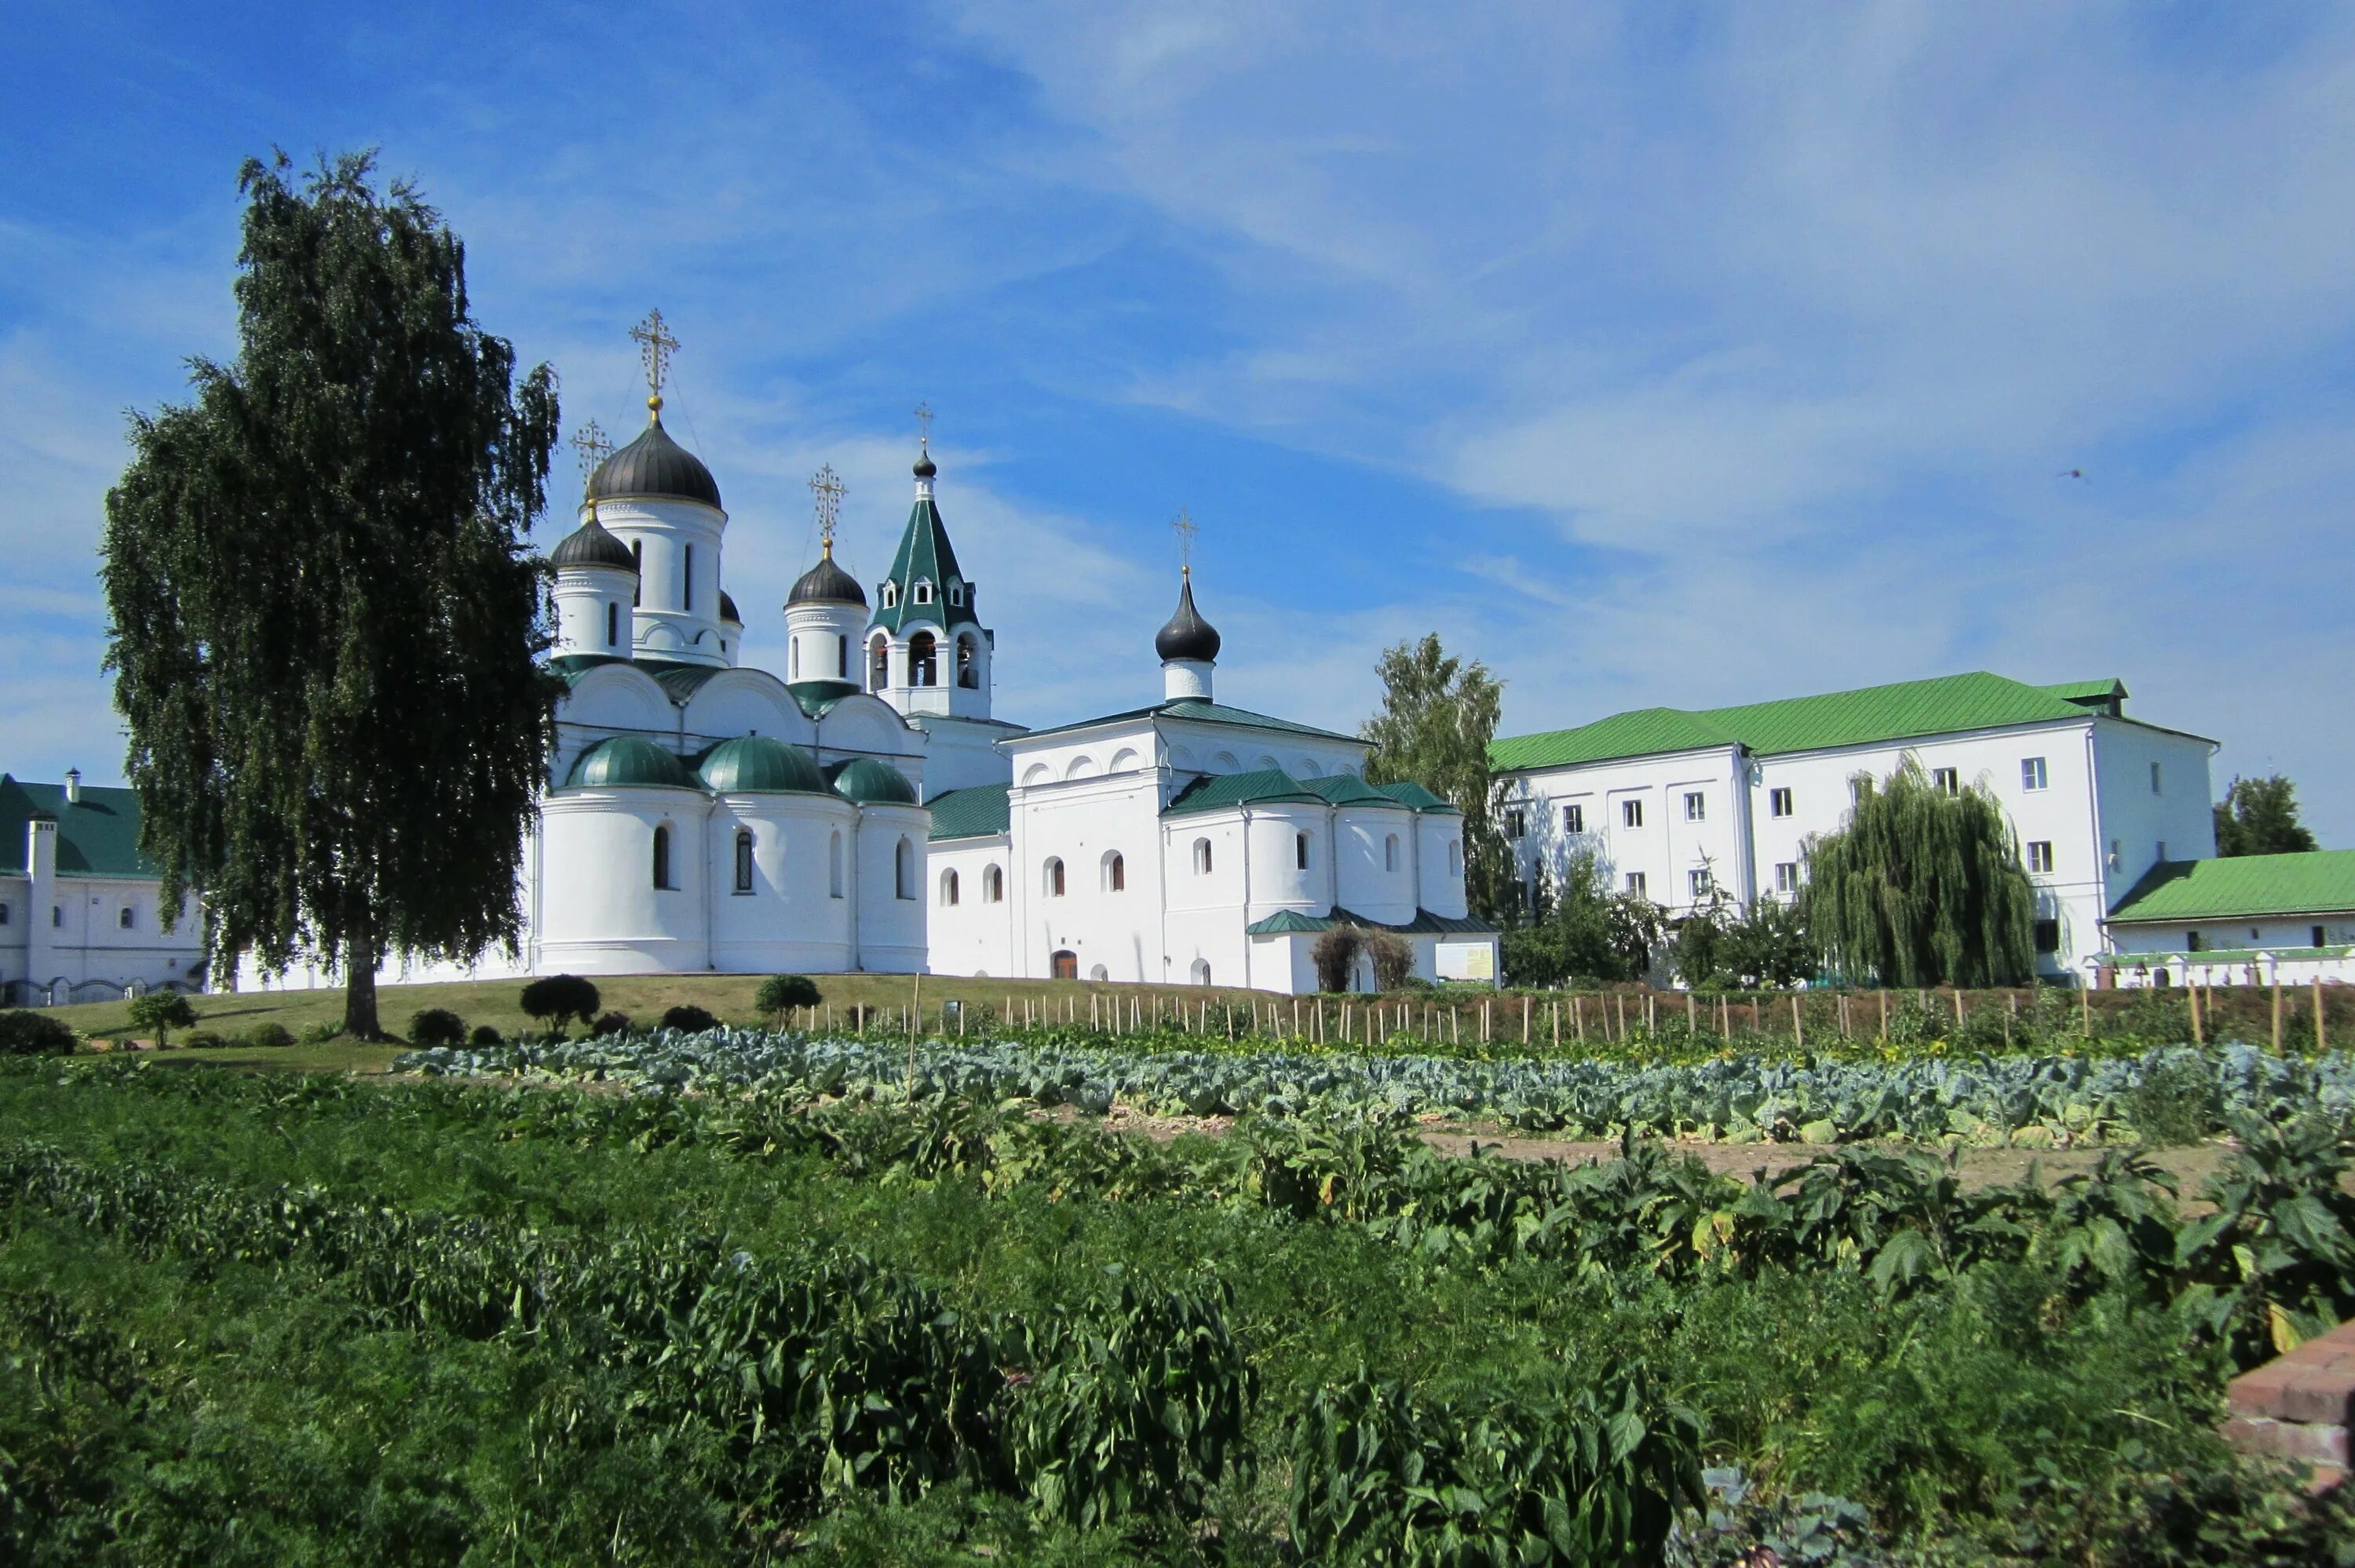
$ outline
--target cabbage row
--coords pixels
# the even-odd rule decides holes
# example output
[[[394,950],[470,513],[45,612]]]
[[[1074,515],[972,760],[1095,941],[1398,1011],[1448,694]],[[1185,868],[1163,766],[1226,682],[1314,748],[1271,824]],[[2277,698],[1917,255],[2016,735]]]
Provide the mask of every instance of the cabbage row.
[[[1881,1062],[1732,1055],[1685,1065],[1561,1059],[1506,1061],[1337,1054],[1132,1052],[1108,1045],[935,1041],[909,1044],[728,1029],[474,1049],[432,1048],[398,1057],[394,1070],[432,1075],[542,1075],[709,1094],[760,1090],[812,1097],[949,1098],[985,1103],[1020,1101],[1101,1115],[1118,1102],[1154,1115],[1305,1117],[1400,1121],[1439,1115],[1576,1139],[1657,1136],[1825,1144],[1885,1138],[1974,1146],[2059,1147],[2207,1136],[2245,1117],[2265,1121],[2314,1114],[2335,1129],[2355,1128],[2355,1054],[2286,1059],[2246,1045],[2160,1047],[2130,1056],[1989,1055]]]

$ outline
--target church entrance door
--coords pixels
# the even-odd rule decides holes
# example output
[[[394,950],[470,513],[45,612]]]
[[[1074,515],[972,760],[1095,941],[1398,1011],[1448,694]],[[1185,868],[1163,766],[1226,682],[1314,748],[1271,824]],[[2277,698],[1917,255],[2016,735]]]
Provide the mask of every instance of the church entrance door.
[[[1076,953],[1068,949],[1061,949],[1053,953],[1051,959],[1051,977],[1058,980],[1076,980],[1078,976],[1078,961]]]

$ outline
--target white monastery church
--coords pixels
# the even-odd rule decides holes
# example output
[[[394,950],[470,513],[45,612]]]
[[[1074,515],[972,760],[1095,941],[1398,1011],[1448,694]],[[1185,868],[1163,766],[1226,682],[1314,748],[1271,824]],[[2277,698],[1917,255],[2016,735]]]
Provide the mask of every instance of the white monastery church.
[[[744,623],[722,580],[727,515],[716,479],[662,426],[661,362],[671,344],[655,316],[642,329],[654,389],[645,431],[609,453],[591,426],[577,442],[593,460],[575,531],[554,548],[558,743],[523,873],[524,948],[515,961],[492,954],[471,969],[389,966],[386,981],[542,973],[927,971],[1314,990],[1313,941],[1337,922],[1391,928],[1409,938],[1419,972],[1496,973],[1494,928],[1466,916],[1461,814],[1419,787],[1364,783],[1365,741],[1215,703],[1210,687],[1220,638],[1196,610],[1188,571],[1175,615],[1157,638],[1164,700],[1125,713],[1036,732],[992,716],[994,641],[939,511],[927,439],[914,466],[914,502],[887,576],[868,594],[833,557],[834,509],[843,491],[828,469],[816,478],[823,555],[789,591],[783,676],[741,662]],[[320,968],[271,977],[246,964],[245,987],[333,983]]]

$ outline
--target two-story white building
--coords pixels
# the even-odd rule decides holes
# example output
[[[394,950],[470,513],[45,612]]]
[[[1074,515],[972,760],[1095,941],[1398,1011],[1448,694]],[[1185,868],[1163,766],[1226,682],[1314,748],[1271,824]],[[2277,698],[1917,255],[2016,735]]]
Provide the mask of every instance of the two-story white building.
[[[1654,708],[1616,715],[1578,727],[1497,740],[1491,758],[1504,781],[1503,819],[1526,887],[1543,872],[1559,878],[1580,850],[1595,854],[1617,888],[1644,895],[1673,916],[1689,913],[1719,888],[1737,906],[1797,893],[1809,837],[1838,831],[1851,811],[1855,775],[1888,776],[1909,755],[1949,790],[1981,785],[1994,795],[2016,833],[2039,899],[2036,940],[2042,972],[2079,977],[2104,945],[2107,913],[2156,863],[2212,856],[2209,739],[2126,716],[2126,689],[2115,680],[2036,686],[1979,672],[1801,698],[1704,710]]]
[[[28,783],[0,773],[0,1004],[41,1005],[112,999],[147,989],[201,990],[203,933],[192,901],[185,906],[172,930],[164,930],[160,877],[138,848],[140,817],[136,797],[129,789],[82,786],[79,770],[69,770],[62,784]]]

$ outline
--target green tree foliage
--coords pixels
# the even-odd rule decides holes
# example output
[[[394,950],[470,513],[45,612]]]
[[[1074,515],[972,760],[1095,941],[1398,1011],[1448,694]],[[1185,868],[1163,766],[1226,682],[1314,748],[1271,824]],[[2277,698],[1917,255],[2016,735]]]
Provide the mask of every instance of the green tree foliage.
[[[1380,992],[1393,992],[1404,989],[1412,977],[1413,961],[1412,947],[1404,938],[1388,930],[1369,930],[1365,934],[1364,946],[1365,954],[1373,969],[1375,988]]]
[[[29,1010],[0,1011],[0,1055],[69,1055],[78,1042],[75,1031],[54,1016]]]
[[[719,1027],[718,1019],[705,1008],[692,1004],[680,1004],[666,1009],[660,1021],[660,1026],[665,1029],[692,1033],[705,1033]]]
[[[2278,774],[2260,779],[2232,779],[2223,800],[2212,807],[2218,855],[2233,856],[2307,852],[2319,848],[2314,834],[2300,823],[2293,780]]]
[[[1859,773],[1851,780],[1858,800],[1848,825],[1836,833],[1809,838],[1803,850],[1808,870],[1800,912],[1828,967],[1848,981],[1897,987],[2019,985],[2033,979],[2034,890],[2020,863],[2016,840],[1992,794],[1977,786],[1951,794],[1933,783],[1910,754],[1883,782]]]
[[[593,982],[584,978],[567,974],[539,977],[524,986],[519,1003],[526,1015],[559,1027],[576,1016],[585,1026],[592,1022],[602,1004],[601,993]]]
[[[432,1008],[421,1011],[412,1016],[409,1038],[419,1046],[457,1046],[466,1039],[466,1027],[459,1015],[450,1010]]]
[[[763,980],[755,995],[755,1006],[760,1012],[773,1019],[779,1019],[790,1009],[817,1006],[823,1000],[820,989],[809,977],[799,975],[773,975]]]
[[[1815,975],[1818,961],[1797,904],[1762,895],[1745,914],[1712,876],[1710,897],[1678,927],[1671,955],[1678,973],[1689,987],[1741,990],[1785,989]]]
[[[168,1044],[169,1031],[173,1028],[191,1028],[197,1022],[197,1016],[186,998],[176,991],[158,990],[133,999],[128,1009],[129,1020],[134,1026],[155,1033],[159,1048]]]
[[[108,664],[132,740],[126,768],[144,810],[143,845],[160,867],[166,912],[193,889],[206,906],[208,960],[218,973],[247,949],[275,969],[308,953],[343,964],[347,1033],[379,1036],[374,978],[380,959],[397,953],[463,960],[518,938],[521,847],[552,736],[554,685],[536,659],[549,643],[546,585],[525,548],[559,427],[554,376],[544,365],[517,380],[514,351],[469,316],[461,241],[405,183],[378,196],[363,154],[345,156],[294,182],[286,161],[246,164],[236,362],[192,361],[193,402],[133,418],[133,460],[108,497],[102,577],[112,620]]]
[[[1357,961],[1364,950],[1366,934],[1359,927],[1336,926],[1320,935],[1311,948],[1311,959],[1318,978],[1319,990],[1327,994],[1350,991]]]
[[[1502,683],[1477,660],[1467,664],[1445,654],[1435,633],[1416,643],[1402,642],[1384,652],[1376,667],[1385,687],[1382,711],[1366,722],[1360,734],[1375,747],[1365,769],[1369,783],[1415,781],[1447,800],[1464,813],[1466,893],[1473,912],[1494,919],[1512,908],[1514,884],[1509,852],[1498,821],[1497,789],[1487,754],[1500,717]]]
[[[1662,912],[1644,895],[1612,890],[1608,870],[1592,851],[1574,852],[1559,886],[1541,869],[1528,922],[1508,926],[1501,938],[1506,981],[1516,986],[1546,987],[1641,979],[1666,937]]]

